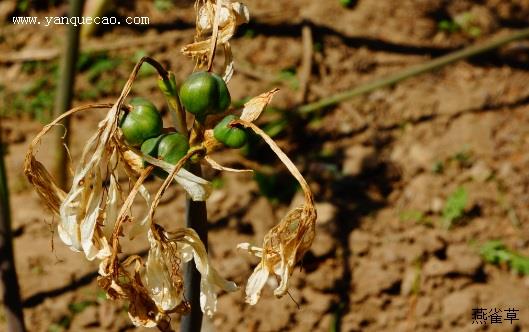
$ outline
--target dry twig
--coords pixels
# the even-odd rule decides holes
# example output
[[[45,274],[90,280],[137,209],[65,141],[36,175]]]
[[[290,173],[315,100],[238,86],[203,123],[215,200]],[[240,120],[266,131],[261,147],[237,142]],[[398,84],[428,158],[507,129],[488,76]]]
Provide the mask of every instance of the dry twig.
[[[312,31],[309,25],[305,24],[302,29],[302,38],[303,52],[301,65],[299,77],[300,82],[300,86],[298,99],[300,104],[305,104],[307,97],[307,93],[309,85],[312,68],[313,50],[313,44]]]

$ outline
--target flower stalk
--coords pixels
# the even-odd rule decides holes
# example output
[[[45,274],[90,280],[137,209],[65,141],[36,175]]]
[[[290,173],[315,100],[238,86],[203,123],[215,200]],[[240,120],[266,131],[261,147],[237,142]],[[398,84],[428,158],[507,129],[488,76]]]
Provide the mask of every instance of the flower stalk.
[[[191,312],[187,315],[183,316],[181,323],[181,332],[185,332],[200,331],[203,316],[200,307],[200,290],[201,276],[196,267],[192,264],[187,264],[184,278],[185,296],[191,304]],[[185,221],[187,227],[195,230],[207,250],[208,244],[208,232],[206,201],[193,201],[189,196],[186,198]],[[190,171],[196,175],[202,178],[202,171],[199,164],[191,164]]]

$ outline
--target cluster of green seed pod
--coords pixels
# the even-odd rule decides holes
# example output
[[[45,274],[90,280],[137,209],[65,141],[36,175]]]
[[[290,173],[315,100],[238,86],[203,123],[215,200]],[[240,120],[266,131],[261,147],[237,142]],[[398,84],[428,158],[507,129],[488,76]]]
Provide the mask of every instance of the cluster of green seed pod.
[[[189,76],[180,88],[180,101],[184,108],[189,112],[194,114],[198,121],[204,122],[206,115],[224,113],[228,108],[231,102],[231,96],[224,80],[219,76],[213,73],[205,72],[196,72]],[[218,141],[231,148],[241,148],[247,141],[247,135],[244,129],[229,126],[229,123],[237,117],[230,115],[221,120],[214,129],[214,136]]]
[[[170,163],[175,164],[186,155],[190,147],[187,137],[177,132],[171,132],[163,127],[161,115],[154,105],[145,98],[133,98],[131,102],[132,109],[120,118],[120,126],[126,143],[134,147],[140,147],[143,153]],[[224,113],[228,108],[231,102],[230,94],[225,82],[220,76],[209,72],[197,72],[190,75],[181,85],[179,91],[180,101],[185,110],[193,114],[196,120],[203,124],[208,115]],[[214,128],[214,138],[229,148],[241,148],[247,141],[247,133],[244,129],[229,125],[231,121],[238,118],[233,115],[227,115]],[[161,177],[167,177],[166,172],[156,169],[154,173]],[[170,88],[176,92],[176,85]],[[166,94],[171,92],[162,90]]]
[[[163,124],[161,115],[154,105],[149,101],[143,98],[133,98],[131,102],[132,109],[127,113],[123,115],[120,121],[120,126],[126,143],[134,147],[140,147],[142,152],[147,155],[164,160],[172,164],[176,164],[186,154],[189,149],[189,144],[185,136],[176,132],[169,132],[163,129]],[[156,169],[154,173],[164,178],[166,176],[165,172]]]

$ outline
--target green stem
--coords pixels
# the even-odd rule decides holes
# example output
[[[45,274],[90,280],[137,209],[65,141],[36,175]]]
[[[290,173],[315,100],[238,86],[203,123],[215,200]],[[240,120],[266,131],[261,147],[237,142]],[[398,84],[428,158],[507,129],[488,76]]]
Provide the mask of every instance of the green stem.
[[[164,95],[170,109],[171,113],[172,120],[177,128],[177,130],[187,138],[189,135],[187,128],[185,113],[179,101],[179,98],[174,74],[169,71],[166,76],[160,76],[158,83],[160,89]]]
[[[9,196],[4,158],[4,148],[1,136],[2,132],[0,125],[0,291],[2,291],[2,301],[5,311],[8,331],[15,332],[22,332],[26,331],[19,291],[19,286],[16,274],[16,270],[14,261],[9,200]]]
[[[59,116],[70,108],[72,99],[75,81],[75,72],[76,62],[79,51],[79,39],[80,25],[69,25],[68,28],[64,54],[61,64],[61,69],[54,110],[54,118]],[[54,172],[59,186],[65,190],[68,178],[67,174],[68,156],[67,151],[62,144],[69,146],[70,126],[70,118],[66,117],[61,123],[64,127],[64,133],[60,130],[56,130],[55,145]],[[70,0],[69,17],[80,17],[82,14],[83,0]]]
[[[511,42],[529,37],[529,27],[505,36],[496,37],[489,41],[481,44],[473,45],[455,52],[442,56],[422,64],[416,65],[389,76],[372,81],[347,91],[342,92],[327,98],[324,98],[316,102],[304,105],[298,108],[298,111],[303,114],[310,113],[326,107],[334,105],[359,95],[367,93],[383,87],[390,86],[411,77],[440,68],[457,61],[490,51]]]
[[[189,263],[186,267],[184,282],[185,282],[185,296],[191,305],[191,312],[187,315],[183,316],[181,322],[181,332],[196,332],[201,330],[202,320],[202,313],[200,305],[200,284],[201,276],[195,266]],[[208,247],[208,235],[206,201],[193,201],[188,197],[186,201],[186,226],[195,230],[206,248]],[[202,177],[201,165],[197,163],[190,166],[190,171],[197,176]]]

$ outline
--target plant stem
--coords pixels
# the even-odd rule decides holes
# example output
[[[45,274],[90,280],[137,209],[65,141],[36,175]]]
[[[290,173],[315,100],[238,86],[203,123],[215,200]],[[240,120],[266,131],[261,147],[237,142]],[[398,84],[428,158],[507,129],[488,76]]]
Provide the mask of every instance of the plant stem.
[[[377,89],[395,84],[408,78],[437,69],[457,61],[490,51],[511,42],[529,37],[529,27],[505,36],[499,36],[487,42],[471,46],[434,59],[425,63],[410,67],[392,75],[372,81],[347,91],[342,92],[327,98],[324,98],[318,101],[304,105],[298,108],[298,111],[303,114],[307,114],[329,106],[334,105],[346,100],[365,93],[371,92]]]
[[[175,125],[177,130],[188,139],[189,135],[187,128],[186,117],[185,112],[180,104],[179,99],[175,78],[173,72],[161,72],[159,68],[157,68],[160,75],[158,83],[161,90],[165,98],[171,112],[171,116],[172,120]]]
[[[14,260],[10,216],[9,196],[4,159],[4,149],[1,136],[2,131],[0,125],[0,282],[0,291],[3,291],[2,298],[2,302],[4,306],[7,320],[7,327],[9,332],[25,332],[25,327],[24,320],[19,291],[19,287]]]
[[[54,110],[54,118],[59,116],[70,108],[75,82],[75,70],[79,49],[79,37],[80,25],[69,25],[67,33],[67,41],[65,45],[64,54],[61,63],[60,79],[58,84]],[[66,117],[61,123],[64,127],[64,133],[60,130],[56,130],[55,145],[54,170],[59,187],[65,189],[68,178],[67,168],[68,162],[68,155],[66,150],[63,145],[69,146],[70,124],[70,118]],[[82,14],[83,0],[70,0],[69,17],[80,17]]]
[[[191,305],[191,312],[183,317],[181,321],[181,332],[196,332],[201,330],[202,320],[202,313],[200,305],[200,285],[201,275],[193,264],[188,263],[186,267],[185,276],[185,296]],[[186,201],[186,226],[195,230],[206,248],[208,245],[206,201],[193,201],[188,197]],[[201,178],[202,174],[200,164],[191,164],[190,171]]]

